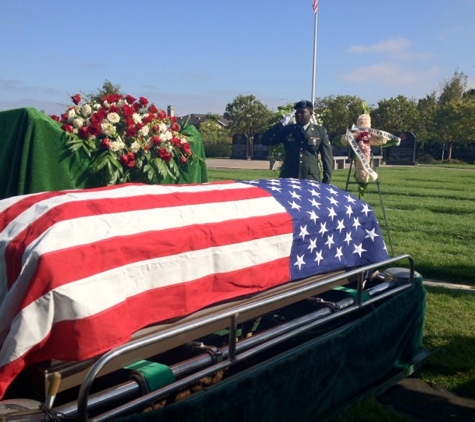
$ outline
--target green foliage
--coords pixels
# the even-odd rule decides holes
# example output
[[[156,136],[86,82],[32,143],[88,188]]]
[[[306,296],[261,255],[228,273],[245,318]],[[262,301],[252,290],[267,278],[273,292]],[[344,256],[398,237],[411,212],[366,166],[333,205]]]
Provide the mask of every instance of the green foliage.
[[[241,133],[246,135],[250,138],[256,134],[264,131],[272,117],[272,112],[253,95],[244,96],[239,94],[231,103],[227,104],[224,115],[224,117],[231,121],[229,128],[231,134],[236,134]]]
[[[400,95],[399,97],[380,101],[377,108],[371,113],[372,121],[372,127],[380,129],[392,133],[415,130],[416,124],[419,119],[416,101],[408,99],[405,97]]]
[[[199,130],[202,138],[206,157],[228,157],[231,155],[232,139],[227,128],[222,127],[218,122],[218,116],[210,114],[206,116],[205,121],[200,124]]]
[[[317,98],[315,102],[314,112],[321,118],[324,127],[326,128],[330,138],[340,135],[345,133],[347,128],[352,126],[352,124],[356,123],[357,118],[363,111],[363,106],[365,103],[362,99],[356,96],[350,96],[330,96],[323,98]]]

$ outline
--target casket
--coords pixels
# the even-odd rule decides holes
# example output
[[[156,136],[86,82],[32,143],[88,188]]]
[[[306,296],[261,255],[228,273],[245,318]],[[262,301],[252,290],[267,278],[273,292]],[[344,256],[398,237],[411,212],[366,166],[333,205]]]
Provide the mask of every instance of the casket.
[[[335,187],[305,180],[280,179],[183,185],[124,185],[92,189],[59,191],[17,196],[0,201],[0,393],[4,407],[34,413],[49,412],[64,418],[111,420],[133,413],[156,420],[208,420],[226,413],[228,420],[289,420],[291,415],[318,418],[367,389],[412,367],[420,348],[424,303],[422,281],[409,254],[390,259],[374,212],[368,204]],[[257,405],[249,398],[269,389]],[[16,402],[19,398],[33,400],[28,405]],[[407,267],[393,267],[403,261]],[[160,409],[143,413],[149,407]]]

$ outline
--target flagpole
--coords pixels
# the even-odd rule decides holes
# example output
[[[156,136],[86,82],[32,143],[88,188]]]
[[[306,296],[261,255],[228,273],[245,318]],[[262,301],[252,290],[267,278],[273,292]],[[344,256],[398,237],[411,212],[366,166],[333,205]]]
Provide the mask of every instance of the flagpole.
[[[313,60],[312,79],[312,83],[311,102],[314,103],[315,101],[315,97],[316,75],[316,70],[317,48],[317,43],[318,21],[318,9],[316,9],[314,15],[314,35],[313,56]]]

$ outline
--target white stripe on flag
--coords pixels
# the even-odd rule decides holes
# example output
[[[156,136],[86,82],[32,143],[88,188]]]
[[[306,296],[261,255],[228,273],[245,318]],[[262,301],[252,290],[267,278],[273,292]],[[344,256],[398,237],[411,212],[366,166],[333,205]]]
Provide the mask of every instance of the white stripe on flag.
[[[318,0],[313,0],[313,9],[315,14],[319,13],[318,12]]]
[[[50,332],[54,323],[61,321],[76,320],[100,313],[136,295],[152,289],[188,282],[216,273],[226,273],[254,266],[289,256],[293,239],[293,233],[288,234],[204,250],[199,250],[147,261],[142,261],[69,283],[47,293],[29,305],[16,315],[11,324],[11,329],[2,346],[0,357],[0,367],[20,357],[36,344],[42,341]],[[140,273],[140,282],[134,283],[137,278]],[[159,268],[159,271],[151,271],[152,267]],[[265,252],[256,255],[255,251]],[[159,272],[160,278],[156,278]]]

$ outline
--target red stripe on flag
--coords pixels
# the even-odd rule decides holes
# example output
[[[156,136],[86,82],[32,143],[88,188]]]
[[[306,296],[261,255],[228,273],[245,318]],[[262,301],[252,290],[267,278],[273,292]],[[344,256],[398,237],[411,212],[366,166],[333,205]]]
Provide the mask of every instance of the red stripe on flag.
[[[42,342],[36,345],[26,354],[0,368],[0,399],[4,394],[9,384],[24,368],[34,363],[50,359],[69,360],[81,360],[88,359],[122,344],[129,340],[132,334],[141,328],[156,322],[157,315],[168,319],[179,316],[177,310],[186,306],[187,313],[191,313],[212,303],[256,292],[281,284],[283,281],[276,278],[276,274],[283,274],[286,282],[290,277],[288,259],[281,259],[276,261],[258,266],[259,286],[249,286],[244,290],[240,284],[239,289],[231,291],[228,287],[240,279],[255,279],[256,268],[249,268],[236,272],[224,274],[214,274],[200,280],[167,287],[145,292],[93,316],[79,320],[67,320],[54,324],[48,337]],[[219,291],[220,287],[228,292]]]
[[[258,217],[208,224],[195,225],[160,231],[139,233],[135,235],[122,238],[115,237],[88,244],[44,254],[38,258],[36,270],[31,278],[34,282],[30,284],[28,290],[23,297],[20,308],[24,307],[38,299],[46,293],[70,282],[93,276],[112,269],[143,261],[144,270],[149,265],[146,261],[158,258],[176,255],[182,253],[234,244],[283,234],[292,233],[292,221],[288,214],[284,213],[280,215]]]
[[[116,198],[94,199],[74,200],[56,206],[33,220],[25,229],[9,242],[5,252],[5,258],[7,265],[7,285],[9,290],[20,273],[22,266],[22,259],[25,249],[35,240],[57,222],[99,214],[124,213],[130,211],[146,210],[187,205],[192,205],[219,202],[226,202],[272,196],[268,193],[258,188],[246,188],[240,189],[194,192],[177,192],[154,195],[128,196]],[[25,210],[28,203],[28,208],[34,207],[33,198],[17,207],[15,214],[21,209]],[[41,209],[43,205],[40,203],[37,207]],[[48,199],[51,197],[46,195],[43,199]],[[76,191],[76,197],[80,194]]]

